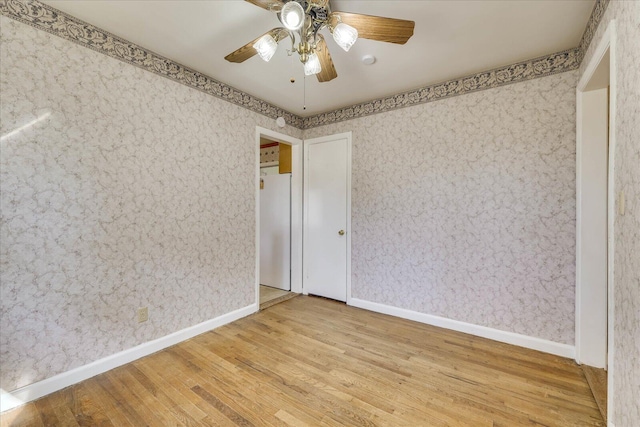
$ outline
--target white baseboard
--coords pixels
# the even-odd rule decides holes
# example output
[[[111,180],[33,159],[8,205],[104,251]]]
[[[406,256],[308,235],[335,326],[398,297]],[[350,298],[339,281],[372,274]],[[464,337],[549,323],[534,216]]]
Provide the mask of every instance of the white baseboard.
[[[354,298],[350,298],[349,304],[355,307],[390,315],[431,325],[474,335],[502,342],[536,350],[568,358],[574,358],[575,354],[575,347],[573,346],[515,333],[472,324],[414,311]]]
[[[9,392],[1,390],[0,401],[0,412],[4,412],[89,378],[156,352],[246,316],[258,311],[258,304],[254,303],[248,306],[168,335],[109,356],[85,365]]]

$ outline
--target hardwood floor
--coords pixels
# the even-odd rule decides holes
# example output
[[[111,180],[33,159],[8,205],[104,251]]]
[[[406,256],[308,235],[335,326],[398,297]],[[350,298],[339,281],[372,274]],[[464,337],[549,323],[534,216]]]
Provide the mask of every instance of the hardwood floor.
[[[300,296],[88,380],[4,414],[0,425],[123,426],[413,426],[604,426],[602,418],[579,366],[567,359],[346,306],[341,303],[314,297]]]

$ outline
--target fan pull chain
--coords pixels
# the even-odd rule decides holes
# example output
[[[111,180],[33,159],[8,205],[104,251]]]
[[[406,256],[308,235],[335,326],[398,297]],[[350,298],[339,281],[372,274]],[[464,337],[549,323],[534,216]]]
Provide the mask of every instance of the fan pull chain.
[[[306,74],[304,75],[303,86],[303,110],[306,110]]]

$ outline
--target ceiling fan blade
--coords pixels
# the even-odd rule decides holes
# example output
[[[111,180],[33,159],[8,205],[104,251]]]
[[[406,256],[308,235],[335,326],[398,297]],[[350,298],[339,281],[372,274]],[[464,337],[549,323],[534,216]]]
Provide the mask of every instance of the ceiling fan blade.
[[[319,40],[316,49],[316,53],[319,59],[321,66],[321,71],[316,76],[319,82],[327,82],[337,77],[337,73],[336,71],[331,57],[326,43],[323,36],[320,34],[318,34]]]
[[[415,25],[414,21],[403,20],[399,19],[367,15],[336,11],[331,13],[330,18],[332,26],[336,26],[338,22],[342,22],[351,26],[357,29],[359,38],[369,39],[379,41],[401,44],[405,44],[413,34]]]
[[[283,5],[284,5],[283,1],[279,0],[244,0],[264,9],[271,11],[276,11],[276,12],[280,11]]]
[[[270,34],[278,43],[287,33],[284,28],[275,28],[260,36],[224,57],[227,61],[237,63],[241,63],[252,57],[258,53],[253,47],[253,46],[259,39],[265,35]]]

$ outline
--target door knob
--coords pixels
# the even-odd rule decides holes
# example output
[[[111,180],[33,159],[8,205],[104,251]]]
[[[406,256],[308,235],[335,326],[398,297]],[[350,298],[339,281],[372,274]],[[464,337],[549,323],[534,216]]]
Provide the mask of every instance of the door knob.
[[[344,230],[340,230],[339,232],[338,230],[338,234],[341,236],[345,234],[345,231]]]

